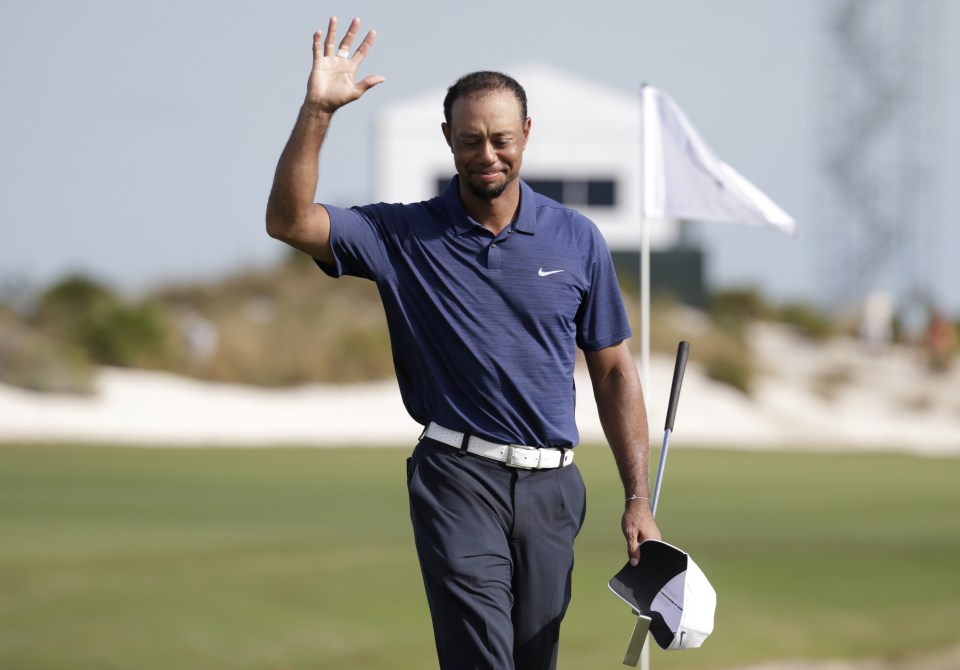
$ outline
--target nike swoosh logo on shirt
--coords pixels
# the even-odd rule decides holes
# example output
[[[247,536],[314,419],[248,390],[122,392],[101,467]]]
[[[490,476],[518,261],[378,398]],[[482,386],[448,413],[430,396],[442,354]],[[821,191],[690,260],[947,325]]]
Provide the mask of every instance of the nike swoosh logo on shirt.
[[[565,271],[563,269],[547,271],[544,271],[542,267],[538,271],[538,276],[544,277]]]

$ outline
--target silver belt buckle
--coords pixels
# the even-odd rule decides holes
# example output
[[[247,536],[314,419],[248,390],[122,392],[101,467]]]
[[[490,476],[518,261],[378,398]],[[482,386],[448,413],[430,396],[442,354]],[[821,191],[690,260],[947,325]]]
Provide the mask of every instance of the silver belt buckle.
[[[509,467],[524,469],[535,469],[539,465],[540,459],[540,451],[538,448],[512,444],[507,446],[506,457],[505,464]]]

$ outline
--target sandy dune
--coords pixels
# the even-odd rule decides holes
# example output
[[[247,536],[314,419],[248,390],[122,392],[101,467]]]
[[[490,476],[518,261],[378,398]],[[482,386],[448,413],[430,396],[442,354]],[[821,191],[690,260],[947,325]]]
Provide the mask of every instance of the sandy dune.
[[[857,341],[838,339],[821,345],[807,341],[780,327],[767,324],[756,328],[751,341],[762,371],[752,398],[711,380],[692,362],[685,376],[672,445],[720,446],[737,448],[892,449],[934,454],[960,453],[960,364],[945,376],[928,373],[918,353],[904,348],[871,354]],[[292,389],[271,390],[190,380],[163,373],[105,368],[99,373],[97,395],[87,397],[38,394],[0,385],[0,440],[116,443],[142,445],[412,445],[421,429],[406,415],[394,381],[345,386],[311,385]],[[651,383],[647,393],[652,441],[659,444],[673,367],[672,356],[655,356],[651,363]],[[578,423],[583,441],[603,440],[585,370],[578,371]]]

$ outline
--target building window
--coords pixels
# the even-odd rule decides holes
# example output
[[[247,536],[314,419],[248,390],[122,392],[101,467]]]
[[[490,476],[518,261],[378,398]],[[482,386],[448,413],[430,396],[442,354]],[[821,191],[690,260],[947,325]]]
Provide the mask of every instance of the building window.
[[[571,199],[572,194],[566,192],[564,181],[557,179],[524,179],[527,183],[534,191],[563,204],[571,205],[574,204]]]
[[[562,204],[573,207],[616,207],[616,182],[612,179],[539,178],[535,177],[529,178],[524,177],[525,181],[533,190]],[[436,183],[436,192],[439,196],[449,183],[449,177],[438,177]]]
[[[612,207],[616,205],[615,188],[615,182],[611,179],[605,180],[591,180],[587,182],[587,203],[590,206],[605,207]]]

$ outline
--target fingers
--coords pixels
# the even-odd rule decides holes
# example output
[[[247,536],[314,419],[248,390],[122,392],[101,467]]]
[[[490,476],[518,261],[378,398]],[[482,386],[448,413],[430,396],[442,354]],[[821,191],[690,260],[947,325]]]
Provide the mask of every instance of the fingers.
[[[361,44],[357,49],[353,57],[358,66],[363,61],[376,39],[377,35],[375,30],[371,30],[367,34]],[[356,25],[360,25],[358,21]]]
[[[325,36],[321,31],[314,32],[313,45],[313,66],[307,86],[307,101],[321,109],[331,112],[355,100],[372,87],[385,81],[384,77],[377,75],[368,76],[359,81],[354,81],[358,68],[377,37],[374,31],[369,31],[351,58],[350,51],[359,32],[360,20],[355,17],[351,22],[344,36],[337,47],[337,17],[330,17]]]
[[[359,18],[353,18],[346,34],[340,44],[340,46],[336,54],[339,57],[348,58],[355,37],[358,31],[360,23]]]
[[[640,534],[639,529],[629,513],[625,512],[621,521],[621,528],[627,544],[627,551],[631,567],[635,566],[639,563],[640,549]]]
[[[658,528],[649,508],[637,505],[627,506],[621,521],[621,527],[627,543],[627,550],[631,566],[637,566],[640,556],[640,544],[644,541],[650,539],[660,540],[661,536]]]
[[[315,31],[313,39],[313,56],[315,62],[320,58],[322,58],[322,35],[321,31]]]
[[[350,50],[359,31],[360,19],[355,17],[351,22],[347,32],[336,51],[334,51],[336,40],[337,17],[330,17],[325,40],[320,30],[314,33],[314,59],[327,58],[335,56],[346,59],[350,58]],[[376,31],[370,30],[355,53],[352,59],[359,65],[363,60],[376,39]]]
[[[327,33],[323,48],[323,57],[330,57],[334,55],[334,46],[336,33],[337,19],[335,16],[331,16],[329,20]]]
[[[636,538],[629,538],[627,543],[628,549],[628,554],[630,565],[633,567],[637,566],[640,558],[640,545]]]
[[[630,563],[634,567],[638,564],[641,552],[640,551],[640,547],[642,540],[641,534],[637,531],[633,531],[626,537],[627,541],[627,551]]]

